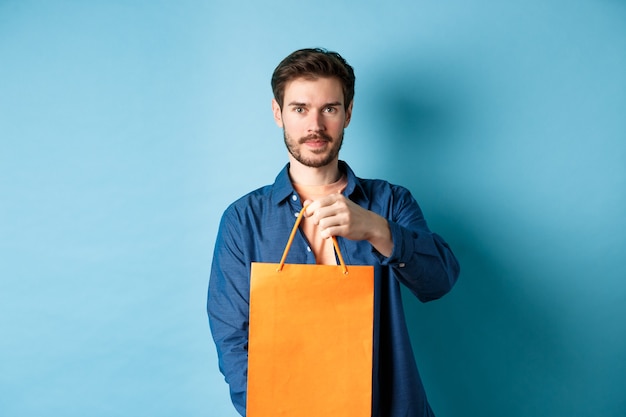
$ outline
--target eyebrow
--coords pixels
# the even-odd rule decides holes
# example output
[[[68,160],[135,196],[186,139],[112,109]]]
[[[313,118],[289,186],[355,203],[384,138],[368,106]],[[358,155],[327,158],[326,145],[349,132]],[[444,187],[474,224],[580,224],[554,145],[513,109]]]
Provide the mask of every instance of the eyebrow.
[[[294,102],[296,101],[289,103],[288,106],[302,107],[306,107],[308,106],[307,103],[299,102]],[[337,101],[336,102],[332,102],[324,104],[322,107],[332,107],[341,106],[342,104],[341,102]]]

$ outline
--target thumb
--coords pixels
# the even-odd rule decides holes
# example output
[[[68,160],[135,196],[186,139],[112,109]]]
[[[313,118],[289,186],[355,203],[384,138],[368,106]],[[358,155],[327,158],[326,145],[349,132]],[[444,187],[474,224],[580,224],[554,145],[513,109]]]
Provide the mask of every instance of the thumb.
[[[308,199],[303,202],[303,206],[305,209],[304,216],[307,217],[308,217],[313,214],[309,212],[309,208],[308,208],[313,202],[312,200],[308,200]]]

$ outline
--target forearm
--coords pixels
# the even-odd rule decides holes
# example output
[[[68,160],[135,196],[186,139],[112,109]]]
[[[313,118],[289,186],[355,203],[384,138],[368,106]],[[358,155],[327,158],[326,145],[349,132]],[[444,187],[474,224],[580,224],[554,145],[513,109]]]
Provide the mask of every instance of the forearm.
[[[381,257],[381,263],[391,266],[397,279],[405,285],[422,301],[427,301],[439,298],[451,290],[457,279],[460,271],[459,264],[447,243],[439,236],[427,230],[410,230],[393,222],[388,222],[394,243],[393,251],[389,257]]]
[[[208,300],[208,309],[209,322],[218,355],[219,367],[229,386],[232,401],[236,409],[244,416],[247,381],[247,345],[248,335],[246,327],[247,319],[243,317],[238,317],[231,311],[227,311],[220,302],[216,300],[215,294],[210,292]],[[231,323],[240,323],[237,327]]]
[[[369,212],[370,214],[369,228],[366,240],[371,244],[376,251],[385,257],[390,257],[393,251],[394,245],[390,228],[388,221],[381,216],[373,212]]]
[[[216,325],[215,319],[210,319],[212,331],[218,354],[219,368],[223,375],[229,387],[231,399],[234,406],[241,415],[245,415],[246,401],[247,375],[247,332],[234,331],[228,332],[224,332],[224,328],[217,330],[221,325]]]
[[[249,288],[248,275],[245,258],[238,249],[239,245],[233,236],[238,236],[237,231],[230,230],[223,222],[218,233],[211,271],[207,301],[207,311],[212,334],[217,350],[220,370],[229,386],[233,404],[240,414],[245,415],[247,378],[248,313],[249,309]]]

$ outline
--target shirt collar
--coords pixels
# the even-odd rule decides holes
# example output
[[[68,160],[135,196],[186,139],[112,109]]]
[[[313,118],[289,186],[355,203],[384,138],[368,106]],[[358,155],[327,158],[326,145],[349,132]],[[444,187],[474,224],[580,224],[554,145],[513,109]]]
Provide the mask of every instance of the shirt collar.
[[[289,171],[289,163],[287,163],[277,176],[272,188],[272,195],[271,200],[273,204],[278,205],[282,203],[288,198],[296,193],[291,182],[288,171]],[[344,194],[354,201],[362,200],[365,202],[369,201],[364,190],[361,181],[354,173],[347,163],[340,160],[339,163],[339,170],[347,175],[347,184]]]

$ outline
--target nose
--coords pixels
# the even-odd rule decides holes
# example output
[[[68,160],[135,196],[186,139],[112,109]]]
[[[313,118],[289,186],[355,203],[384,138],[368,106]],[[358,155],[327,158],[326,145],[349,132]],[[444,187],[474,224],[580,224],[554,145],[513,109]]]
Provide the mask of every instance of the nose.
[[[309,131],[312,132],[317,132],[324,131],[325,127],[323,115],[319,112],[311,112],[310,114],[309,127]]]

